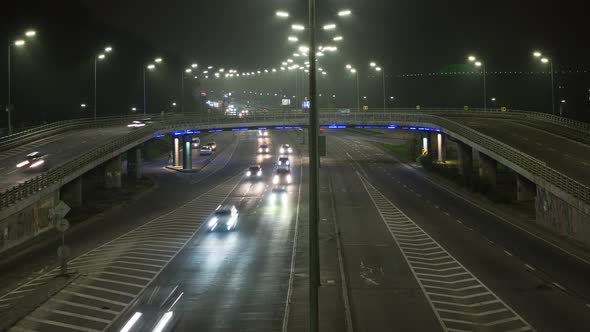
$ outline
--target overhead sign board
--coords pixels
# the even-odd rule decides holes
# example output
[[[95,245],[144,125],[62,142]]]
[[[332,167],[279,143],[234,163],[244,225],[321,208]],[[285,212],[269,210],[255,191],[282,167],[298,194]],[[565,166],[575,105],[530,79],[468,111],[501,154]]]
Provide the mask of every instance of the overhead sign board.
[[[309,109],[310,107],[310,101],[303,101],[302,104],[302,108],[305,109]]]
[[[282,106],[286,106],[290,105],[291,100],[289,99],[282,99]]]

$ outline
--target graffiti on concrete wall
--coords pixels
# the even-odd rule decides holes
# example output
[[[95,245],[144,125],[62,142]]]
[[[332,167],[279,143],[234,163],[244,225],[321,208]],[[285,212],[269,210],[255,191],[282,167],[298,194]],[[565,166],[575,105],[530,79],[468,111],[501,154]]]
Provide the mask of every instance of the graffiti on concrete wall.
[[[541,222],[545,226],[551,227],[561,234],[570,237],[575,238],[576,232],[576,224],[575,215],[577,211],[569,204],[559,198],[540,186],[537,186],[537,194],[535,202],[536,206],[536,215],[537,222]]]

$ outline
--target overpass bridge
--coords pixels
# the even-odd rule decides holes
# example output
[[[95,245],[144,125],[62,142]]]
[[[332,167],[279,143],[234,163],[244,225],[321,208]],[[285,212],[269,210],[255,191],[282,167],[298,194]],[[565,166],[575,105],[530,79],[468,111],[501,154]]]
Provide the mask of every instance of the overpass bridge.
[[[459,170],[465,176],[470,176],[473,168],[473,154],[477,151],[480,176],[493,185],[497,163],[503,164],[518,174],[519,194],[531,197],[543,195],[547,204],[541,207],[541,218],[566,213],[569,224],[567,230],[558,227],[553,230],[590,245],[590,176],[586,170],[590,162],[590,126],[576,121],[534,112],[469,111],[432,109],[428,110],[402,110],[371,112],[353,112],[346,114],[328,110],[320,113],[320,123],[323,127],[338,129],[344,128],[402,130],[418,131],[427,141],[438,140],[441,147],[449,140],[456,142],[459,151]],[[141,173],[141,145],[149,140],[166,135],[172,135],[179,146],[180,142],[190,142],[191,135],[203,132],[234,131],[257,129],[285,130],[307,128],[308,114],[297,112],[251,113],[243,117],[228,117],[220,115],[168,114],[151,117],[154,123],[141,128],[129,129],[124,125],[136,117],[122,117],[102,118],[97,121],[86,119],[47,125],[37,130],[33,129],[7,137],[0,138],[0,152],[13,157],[18,149],[32,145],[39,150],[50,147],[62,149],[60,142],[69,141],[73,147],[62,155],[61,162],[52,164],[46,172],[28,175],[22,182],[7,187],[0,195],[0,225],[2,229],[14,223],[29,222],[37,226],[28,233],[6,241],[0,250],[6,250],[52,227],[47,219],[48,209],[58,203],[61,197],[81,195],[81,176],[100,166],[106,186],[120,186],[121,168],[121,155],[127,153],[130,174],[138,177]],[[101,138],[85,144],[80,138],[92,132],[100,134]],[[12,159],[0,157],[0,167],[15,166],[1,164]]]

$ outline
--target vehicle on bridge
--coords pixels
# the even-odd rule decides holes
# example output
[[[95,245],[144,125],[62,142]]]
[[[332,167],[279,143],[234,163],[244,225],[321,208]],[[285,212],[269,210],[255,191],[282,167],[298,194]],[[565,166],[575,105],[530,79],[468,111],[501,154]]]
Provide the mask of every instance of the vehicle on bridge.
[[[180,286],[178,285],[172,287],[152,286],[145,291],[140,299],[137,300],[132,308],[128,313],[126,317],[121,320],[121,324],[116,324],[111,331],[124,331],[128,332],[151,331],[157,331],[166,332],[173,331],[175,326],[181,317],[182,313],[179,309],[183,302],[183,293]]]
[[[234,205],[228,205],[219,206],[215,211],[212,216],[209,220],[207,224],[209,231],[213,231],[217,229],[226,230],[228,231],[233,230],[237,227],[238,218],[239,214],[237,209]]]
[[[210,155],[212,154],[212,150],[210,146],[207,145],[203,145],[200,150],[200,154],[201,156]]]
[[[259,179],[262,177],[262,167],[259,165],[254,165],[250,167],[246,173],[246,177],[248,178],[252,178]]]
[[[45,169],[46,165],[47,167],[46,161],[48,154],[42,152],[36,151],[29,154],[25,156],[25,160],[21,161],[15,166],[20,169],[39,170]]]
[[[292,183],[292,178],[290,170],[286,168],[279,168],[275,171],[275,175],[273,177],[272,183],[275,185],[287,185]]]
[[[258,130],[258,137],[268,137],[269,135],[268,130]]]
[[[279,153],[282,154],[289,154],[293,152],[292,147],[288,144],[283,144],[280,146]]]
[[[149,124],[152,124],[153,122],[151,118],[143,118],[145,119],[134,120],[129,124],[126,126],[129,128],[136,128],[143,127]]]
[[[271,191],[271,193],[269,199],[270,204],[274,204],[278,202],[282,203],[280,204],[284,204],[287,202],[288,198],[288,194],[287,187],[285,186],[275,186]]]
[[[270,152],[270,149],[268,145],[267,144],[263,144],[259,146],[258,153],[262,153],[265,154]]]

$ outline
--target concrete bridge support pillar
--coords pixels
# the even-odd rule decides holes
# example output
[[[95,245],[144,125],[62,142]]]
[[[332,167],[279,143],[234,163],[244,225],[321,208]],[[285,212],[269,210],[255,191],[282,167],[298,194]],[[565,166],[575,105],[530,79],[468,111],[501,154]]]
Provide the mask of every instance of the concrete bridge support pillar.
[[[105,188],[121,188],[122,184],[121,178],[122,170],[121,159],[120,155],[106,162],[104,166],[104,172]]]
[[[142,156],[140,146],[132,149],[127,152],[127,173],[129,177],[137,180],[142,177]]]
[[[479,155],[479,176],[480,180],[487,188],[491,189],[495,189],[497,181],[496,182],[497,174],[497,161],[484,154],[479,151],[478,157]]]
[[[181,158],[180,154],[181,148],[181,138],[177,136],[172,136],[172,166],[175,167],[180,167],[181,165]]]
[[[183,170],[191,170],[192,168],[192,136],[190,135],[184,135],[183,138]]]
[[[427,156],[431,154],[431,136],[430,132],[422,132],[421,139],[422,139],[421,146],[422,155],[423,155]]]
[[[470,181],[472,177],[473,165],[473,161],[472,148],[469,146],[457,140],[458,158],[458,168],[459,174],[463,176],[467,181]]]
[[[82,184],[82,177],[80,176],[74,180],[64,185],[60,190],[60,199],[64,201],[68,205],[73,208],[81,207],[83,203]]]
[[[446,135],[443,133],[436,133],[437,145],[437,161],[440,163],[444,163],[446,160]]]
[[[536,195],[536,184],[530,181],[526,178],[519,174],[516,174],[517,194],[517,201],[530,201],[534,199]]]

